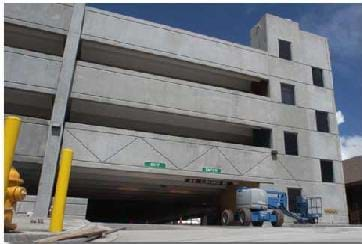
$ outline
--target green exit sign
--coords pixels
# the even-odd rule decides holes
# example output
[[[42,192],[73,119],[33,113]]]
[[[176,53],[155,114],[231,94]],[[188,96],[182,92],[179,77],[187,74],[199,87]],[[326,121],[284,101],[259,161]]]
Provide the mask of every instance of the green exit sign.
[[[206,167],[202,169],[203,172],[208,173],[214,173],[219,174],[221,173],[221,169],[219,168]]]
[[[144,165],[145,167],[154,168],[162,168],[162,169],[166,168],[166,167],[165,163],[159,162],[145,162]]]

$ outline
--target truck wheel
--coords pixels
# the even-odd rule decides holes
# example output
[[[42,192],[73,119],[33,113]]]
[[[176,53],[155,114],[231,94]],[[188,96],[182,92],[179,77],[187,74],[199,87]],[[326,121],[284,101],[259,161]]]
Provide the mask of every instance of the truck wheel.
[[[256,227],[261,227],[263,225],[264,221],[252,221],[252,225]]]
[[[284,215],[281,210],[277,209],[278,210],[273,210],[272,214],[276,215],[276,220],[275,222],[271,222],[273,227],[281,227],[283,225],[284,221]]]
[[[251,222],[251,214],[250,209],[242,208],[239,211],[239,220],[241,225],[244,226],[249,226]]]
[[[221,221],[222,225],[231,225],[233,223],[234,219],[234,215],[232,211],[228,209],[225,209],[222,213],[221,217]]]

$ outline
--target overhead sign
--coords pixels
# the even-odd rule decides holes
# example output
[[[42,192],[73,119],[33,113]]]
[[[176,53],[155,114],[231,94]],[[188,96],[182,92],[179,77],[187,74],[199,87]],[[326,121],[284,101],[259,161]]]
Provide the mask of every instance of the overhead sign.
[[[216,185],[223,185],[224,183],[223,181],[219,180],[210,179],[194,178],[189,178],[185,179],[185,182],[190,183],[199,184]]]
[[[208,173],[212,173],[219,174],[221,173],[221,169],[219,168],[208,167],[204,167],[202,170],[203,172]]]
[[[166,167],[165,163],[159,162],[144,162],[144,166],[146,167],[153,168],[162,168],[162,169],[166,168]]]

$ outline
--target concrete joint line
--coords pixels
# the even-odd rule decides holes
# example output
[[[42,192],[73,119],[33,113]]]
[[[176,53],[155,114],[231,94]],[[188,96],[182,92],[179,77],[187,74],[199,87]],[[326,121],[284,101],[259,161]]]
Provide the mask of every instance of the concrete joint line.
[[[269,153],[268,155],[258,162],[248,169],[241,174],[241,176],[243,176],[249,172],[260,164],[264,162],[264,160],[271,156]]]
[[[11,20],[15,20],[15,21],[24,23],[28,24],[32,26],[36,25],[38,26],[42,26],[53,29],[58,29],[66,32],[68,30],[63,28],[57,27],[55,27],[50,25],[46,25],[41,23],[35,22],[31,22],[21,19],[5,16],[4,17],[5,23],[7,22],[6,20],[6,19]],[[10,24],[17,25],[11,22],[8,22]],[[57,34],[61,34],[56,32],[55,32]],[[42,29],[41,27],[40,29]]]
[[[93,156],[99,161],[97,162],[102,162],[102,160],[94,153],[93,153],[91,149],[86,146],[83,142],[67,129],[64,130],[69,133],[79,144],[83,147]]]
[[[164,158],[172,164],[176,169],[180,169],[174,162],[165,155],[163,154],[158,150],[150,143],[146,140],[144,139],[146,138],[141,138],[142,140],[143,141],[148,145],[155,151]]]
[[[181,169],[183,170],[190,166],[191,165],[197,160],[202,157],[210,151],[215,148],[217,147],[215,146],[211,146],[211,147],[207,149],[204,153],[200,154],[199,156],[192,160],[186,165]]]
[[[278,159],[276,161],[285,169],[290,176],[292,180],[294,180],[300,188],[302,188],[300,184],[299,183],[299,182],[292,174],[282,162]]]
[[[196,142],[192,142],[179,140],[167,139],[155,137],[150,137],[137,135],[137,136],[124,133],[108,132],[110,131],[106,132],[103,133],[106,133],[116,135],[133,136],[133,137],[149,139],[162,141],[169,142],[186,143],[184,144],[198,145],[210,147],[212,147],[215,145],[211,145],[206,143]],[[214,147],[226,148],[239,151],[244,151],[262,153],[267,153],[267,152],[249,148],[248,149],[242,148],[236,148],[231,146],[234,144],[230,144],[229,147],[225,146],[216,146]],[[72,127],[67,129],[78,129],[83,131],[94,132],[103,132],[103,131],[98,130],[94,129],[84,128],[83,128]]]
[[[234,164],[224,153],[224,152],[221,151],[219,147],[216,147],[217,150],[226,160],[241,176],[242,173],[241,172]]]
[[[42,88],[51,90],[55,91],[55,89],[53,87],[43,86],[36,85],[25,83],[21,81],[6,81],[5,79],[4,83],[15,84],[22,85],[26,87],[31,87]]]
[[[39,59],[48,61],[60,63],[62,61],[56,58],[52,58],[54,57],[58,57],[58,58],[60,57],[55,55],[51,55],[45,54],[48,56],[37,56],[33,54],[29,53],[23,53],[17,50],[13,50],[6,49],[6,45],[4,53],[14,54],[19,55],[26,57],[30,57],[35,59]]]
[[[135,138],[130,142],[123,146],[117,151],[113,154],[107,158],[102,161],[104,162],[108,162],[108,160],[109,160],[116,156],[123,150],[138,140],[140,138],[135,137],[137,138]]]

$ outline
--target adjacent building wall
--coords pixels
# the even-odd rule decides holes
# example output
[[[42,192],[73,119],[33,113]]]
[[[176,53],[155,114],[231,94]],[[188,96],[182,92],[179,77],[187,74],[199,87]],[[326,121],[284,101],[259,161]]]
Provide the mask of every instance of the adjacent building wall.
[[[352,158],[344,160],[343,163],[344,175],[346,192],[347,196],[348,209],[349,213],[349,224],[362,224],[362,156],[357,156]]]

